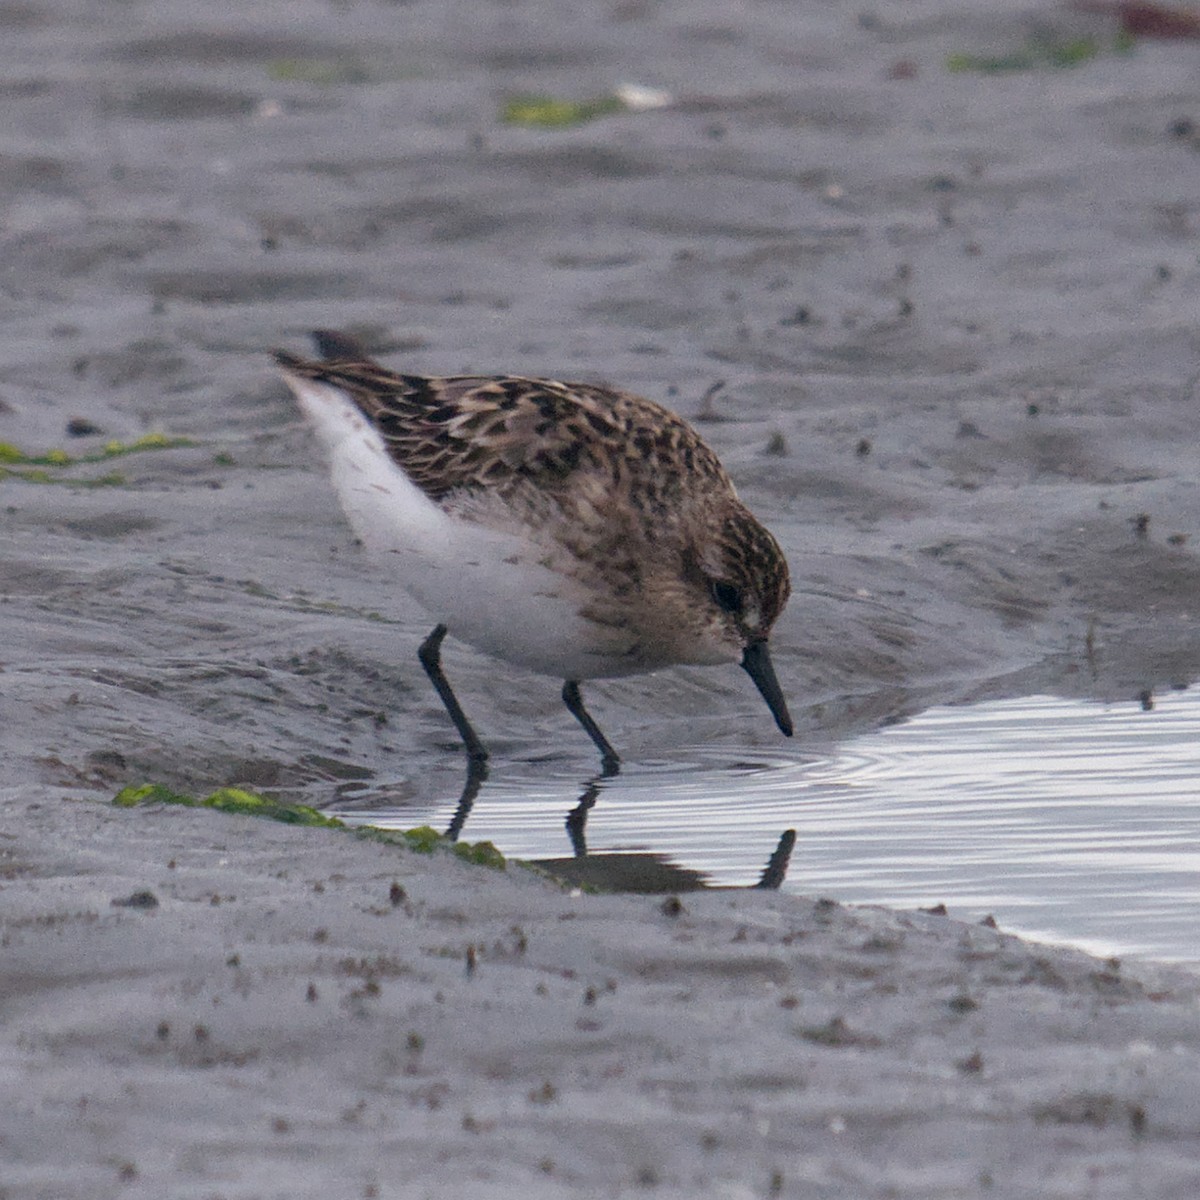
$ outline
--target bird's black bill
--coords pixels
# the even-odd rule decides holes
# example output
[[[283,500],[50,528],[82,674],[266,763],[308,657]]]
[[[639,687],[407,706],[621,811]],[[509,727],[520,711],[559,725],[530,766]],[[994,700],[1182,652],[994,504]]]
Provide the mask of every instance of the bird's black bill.
[[[784,696],[777,679],[770,656],[767,642],[763,640],[752,643],[746,647],[741,664],[754,682],[767,704],[781,732],[788,737],[793,736],[793,725]]]

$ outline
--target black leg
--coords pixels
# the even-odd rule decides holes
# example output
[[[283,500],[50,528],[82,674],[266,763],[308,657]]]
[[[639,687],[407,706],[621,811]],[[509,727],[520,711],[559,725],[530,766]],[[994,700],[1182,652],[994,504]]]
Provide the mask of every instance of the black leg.
[[[587,856],[586,829],[587,816],[600,795],[600,779],[595,779],[588,784],[575,808],[571,810],[565,820],[565,824],[575,857],[581,858]]]
[[[488,752],[469,722],[441,668],[440,659],[440,646],[447,633],[447,627],[439,623],[419,648],[419,658],[423,667],[434,686],[463,741],[469,758],[473,762],[484,762],[488,757]]]
[[[488,768],[485,760],[472,758],[468,760],[468,769],[464,787],[454,814],[445,834],[446,838],[451,841],[457,841],[467,818],[472,810],[474,802],[488,776]]]
[[[570,811],[565,820],[565,824],[575,857],[583,857],[587,856],[586,827],[588,815],[600,796],[605,781],[619,774],[619,762],[615,760],[606,760],[600,774],[587,782],[575,808]]]
[[[778,890],[785,879],[796,838],[795,830],[788,829],[783,832],[776,849],[771,856],[758,882],[752,886],[757,889]]]
[[[578,681],[567,680],[564,684],[562,692],[563,702],[591,739],[601,755],[602,766],[605,776],[616,774],[619,769],[620,760],[617,754],[585,707],[581,695]]]

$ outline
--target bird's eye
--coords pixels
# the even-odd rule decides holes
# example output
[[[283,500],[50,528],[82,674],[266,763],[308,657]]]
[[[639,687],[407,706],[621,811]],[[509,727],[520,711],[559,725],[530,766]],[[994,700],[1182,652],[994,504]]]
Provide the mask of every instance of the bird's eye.
[[[743,606],[743,593],[738,587],[727,582],[714,580],[710,584],[710,594],[717,605],[724,611],[732,614],[740,612]]]

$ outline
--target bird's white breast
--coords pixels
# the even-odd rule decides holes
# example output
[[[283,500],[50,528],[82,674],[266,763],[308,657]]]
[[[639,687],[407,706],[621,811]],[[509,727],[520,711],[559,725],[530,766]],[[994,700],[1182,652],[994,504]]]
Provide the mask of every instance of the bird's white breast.
[[[329,453],[333,484],[349,523],[370,553],[393,566],[399,583],[437,620],[446,624],[451,634],[492,655],[554,677],[576,680],[629,673],[640,668],[622,657],[619,633],[600,631],[578,614],[585,598],[570,575],[548,568],[548,545],[516,518],[482,523],[451,514],[423,493],[391,458],[380,433],[339,388],[290,375],[285,377]]]

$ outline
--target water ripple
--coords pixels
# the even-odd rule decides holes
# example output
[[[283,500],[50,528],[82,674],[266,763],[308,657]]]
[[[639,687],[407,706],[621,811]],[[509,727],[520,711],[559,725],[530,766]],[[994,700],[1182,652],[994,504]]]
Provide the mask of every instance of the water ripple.
[[[586,827],[590,853],[651,853],[700,872],[715,885],[753,884],[783,829],[795,827],[799,836],[786,888],[848,901],[910,907],[945,902],[954,914],[970,919],[993,913],[1003,927],[1096,949],[1200,962],[1200,806],[1196,806],[1196,747],[1200,738],[1200,693],[1173,693],[1146,712],[1134,701],[1109,706],[1043,697],[933,710],[852,742],[836,755],[804,757],[791,751],[690,746],[668,759],[627,764],[618,777],[602,781]],[[467,840],[492,839],[505,853],[534,859],[570,855],[564,820],[589,782],[557,762],[495,764],[465,828]],[[422,819],[444,827],[455,809],[449,799],[437,806],[355,812],[354,819],[409,826]]]

